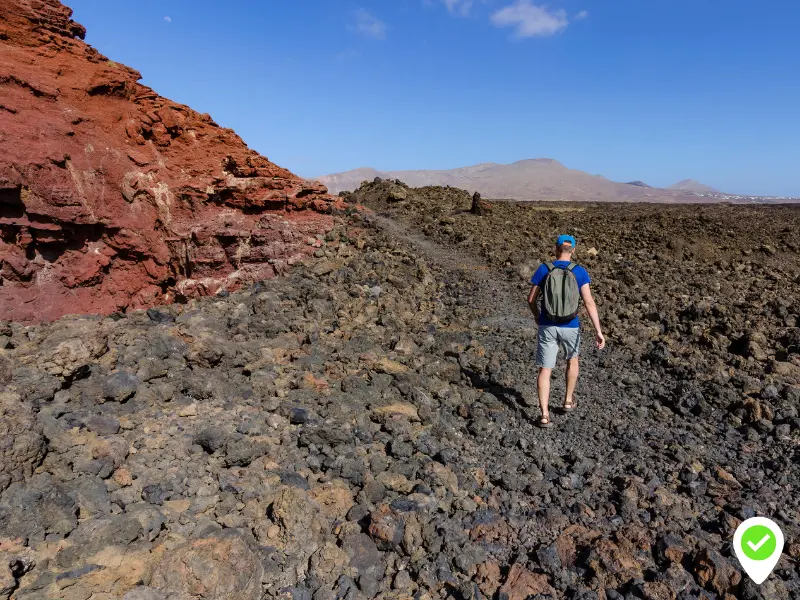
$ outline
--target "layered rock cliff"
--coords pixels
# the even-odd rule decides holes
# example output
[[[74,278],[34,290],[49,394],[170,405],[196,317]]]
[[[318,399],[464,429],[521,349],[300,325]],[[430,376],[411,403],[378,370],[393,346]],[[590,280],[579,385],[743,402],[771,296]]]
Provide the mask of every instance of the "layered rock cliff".
[[[83,41],[85,28],[71,19],[72,11],[56,0],[5,0],[0,6],[0,319],[34,322],[53,319],[69,313],[105,313],[166,303],[189,296],[236,288],[243,282],[269,278],[308,253],[331,226],[332,199],[322,184],[302,180],[249,148],[233,131],[219,126],[210,116],[168,100],[138,82],[139,72],[111,61]]]

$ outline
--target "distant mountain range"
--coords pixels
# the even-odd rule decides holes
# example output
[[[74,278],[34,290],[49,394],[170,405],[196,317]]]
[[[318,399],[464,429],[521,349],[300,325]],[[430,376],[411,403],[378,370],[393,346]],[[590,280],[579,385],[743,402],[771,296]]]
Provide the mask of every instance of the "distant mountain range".
[[[686,191],[700,193],[720,194],[721,192],[711,187],[692,179],[686,179],[668,187],[667,189],[679,191]]]
[[[640,181],[625,183],[611,181],[604,177],[568,168],[553,159],[541,158],[523,160],[510,164],[486,163],[448,170],[432,170],[380,171],[370,168],[362,168],[316,178],[334,194],[357,189],[362,181],[377,178],[398,179],[414,187],[433,185],[452,186],[479,193],[486,198],[524,200],[694,202],[716,199],[707,195],[720,194],[715,189],[692,180],[684,180],[666,189],[652,187]]]

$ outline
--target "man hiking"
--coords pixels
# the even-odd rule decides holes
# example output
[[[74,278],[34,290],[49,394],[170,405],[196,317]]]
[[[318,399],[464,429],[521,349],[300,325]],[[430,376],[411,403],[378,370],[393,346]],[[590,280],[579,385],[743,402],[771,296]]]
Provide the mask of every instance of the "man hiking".
[[[564,411],[570,411],[576,407],[574,395],[579,369],[578,357],[580,344],[580,327],[578,315],[579,302],[582,298],[595,330],[596,346],[600,349],[605,348],[605,339],[602,333],[596,306],[590,290],[590,278],[586,269],[570,261],[577,245],[575,238],[569,235],[560,235],[556,242],[556,260],[539,266],[531,280],[532,287],[528,297],[528,303],[538,319],[538,339],[536,363],[540,370],[538,376],[538,396],[542,415],[539,422],[540,427],[552,427],[548,406],[552,371],[556,364],[559,346],[564,348],[567,360]]]

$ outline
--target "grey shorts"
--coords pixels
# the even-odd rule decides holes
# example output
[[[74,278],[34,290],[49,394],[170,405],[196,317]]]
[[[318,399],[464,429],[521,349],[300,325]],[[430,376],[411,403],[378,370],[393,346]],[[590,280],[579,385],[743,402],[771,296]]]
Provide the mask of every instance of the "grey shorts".
[[[553,325],[545,326],[540,325],[538,331],[538,341],[536,357],[536,365],[545,368],[555,368],[559,347],[563,347],[567,361],[579,355],[580,341],[580,328],[574,328],[562,327]]]

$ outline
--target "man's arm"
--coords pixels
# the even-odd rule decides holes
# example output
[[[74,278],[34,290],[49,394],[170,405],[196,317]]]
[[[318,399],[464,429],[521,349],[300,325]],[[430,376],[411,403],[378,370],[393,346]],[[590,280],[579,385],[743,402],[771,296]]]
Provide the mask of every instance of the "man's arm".
[[[530,308],[538,320],[539,317],[539,304],[537,300],[540,293],[540,288],[534,284],[531,289],[529,293],[528,299],[528,303]]]
[[[591,321],[594,327],[596,335],[596,344],[599,349],[605,348],[605,339],[602,333],[599,317],[596,305],[591,292],[589,283],[587,283],[580,288],[580,293]]]

